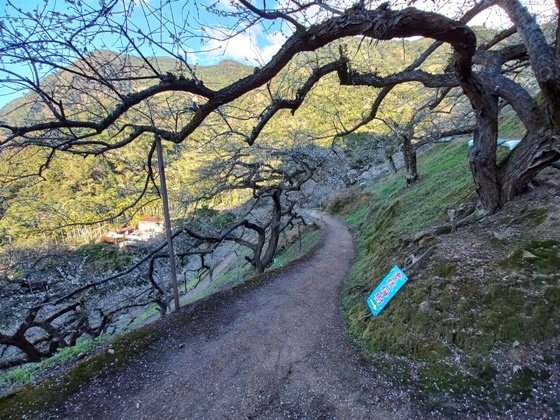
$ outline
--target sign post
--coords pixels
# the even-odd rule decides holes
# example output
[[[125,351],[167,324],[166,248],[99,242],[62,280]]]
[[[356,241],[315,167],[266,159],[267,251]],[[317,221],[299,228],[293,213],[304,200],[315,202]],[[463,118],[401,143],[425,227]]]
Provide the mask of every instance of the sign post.
[[[179,310],[180,306],[178,286],[176,266],[171,224],[167,189],[164,168],[162,147],[160,135],[156,135],[155,138],[158,161],[158,167],[160,178],[160,183],[166,232],[167,244],[171,274],[171,282],[173,293],[175,311]]]
[[[371,293],[366,300],[366,302],[373,316],[377,316],[406,282],[408,278],[404,272],[396,264],[391,270],[381,281]]]

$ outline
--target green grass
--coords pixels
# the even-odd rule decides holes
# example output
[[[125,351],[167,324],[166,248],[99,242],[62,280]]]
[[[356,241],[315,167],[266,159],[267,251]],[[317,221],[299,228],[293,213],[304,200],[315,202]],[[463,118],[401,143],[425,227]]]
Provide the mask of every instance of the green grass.
[[[352,270],[346,289],[344,300],[344,307],[347,312],[351,330],[355,334],[361,335],[367,327],[363,320],[367,318],[367,311],[363,304],[365,294],[371,287],[374,279],[379,279],[395,264],[402,265],[406,257],[403,244],[421,230],[447,220],[447,210],[456,207],[472,195],[474,187],[467,160],[468,149],[465,144],[454,143],[433,148],[424,154],[419,161],[420,180],[407,188],[404,172],[394,176],[377,180],[365,189],[370,195],[370,204],[362,204],[346,215],[346,220],[357,233],[358,251],[358,259]]]
[[[526,131],[522,123],[516,114],[511,109],[507,109],[506,112],[501,112],[499,120],[499,134],[501,137],[512,138],[522,138]]]
[[[440,256],[428,258],[419,275],[411,276],[410,280],[377,318],[372,317],[365,303],[366,297],[393,265],[403,266],[407,257],[413,252],[417,256],[438,241],[433,237],[413,244],[408,240],[419,232],[449,222],[447,212],[474,197],[474,185],[468,164],[468,147],[463,143],[451,143],[433,147],[419,158],[420,181],[407,187],[404,173],[374,181],[354,197],[345,193],[330,207],[338,210],[355,232],[358,250],[358,257],[345,286],[342,305],[351,337],[365,350],[373,355],[382,355],[379,368],[404,386],[411,386],[426,407],[442,408],[452,399],[468,404],[505,406],[530,397],[533,382],[545,375],[537,373],[512,375],[497,372],[487,356],[495,349],[514,342],[531,343],[549,340],[559,335],[560,315],[557,309],[560,305],[560,289],[552,276],[560,270],[559,243],[554,240],[500,241],[492,237],[489,243],[508,258],[487,262],[488,270],[506,268],[512,272],[500,281],[492,282],[487,279],[465,277],[458,270],[454,260]],[[504,227],[532,230],[544,222],[548,213],[547,208],[527,208],[506,216]],[[477,361],[460,369],[447,362],[455,359],[458,354],[467,359]],[[406,364],[417,367],[416,372],[405,380],[400,372],[406,371]],[[534,257],[528,261],[522,256],[526,250]],[[395,356],[388,364],[382,358]],[[525,279],[522,284],[516,282],[518,278]],[[368,200],[364,200],[363,194],[369,194]],[[395,363],[401,367],[395,372]]]
[[[0,385],[5,386],[14,384],[25,385],[30,383],[35,379],[37,375],[44,371],[49,367],[74,360],[90,351],[100,344],[107,342],[111,338],[107,334],[93,339],[90,338],[81,340],[74,346],[62,348],[53,356],[36,363],[30,363],[10,369],[0,371]]]
[[[317,244],[321,235],[321,230],[314,226],[309,226],[308,228],[303,230],[301,236],[290,244],[284,249],[279,252],[275,258],[273,263],[269,270],[273,270],[284,266],[296,260],[309,253]]]
[[[393,203],[398,200],[402,216],[397,222],[396,232],[401,236],[406,235],[411,236],[419,230],[446,218],[446,211],[452,208],[472,195],[474,186],[467,159],[468,147],[461,142],[432,148],[419,159],[418,169],[421,179],[411,187],[406,187],[405,173],[401,172],[395,177],[381,179],[369,186],[368,190],[373,192],[375,202]]]
[[[185,303],[191,303],[204,298],[219,291],[232,288],[240,284],[253,273],[251,265],[244,257],[249,256],[250,251],[244,248],[242,248],[234,262],[215,278],[212,281],[207,287],[188,299]],[[317,244],[321,236],[321,232],[316,226],[308,226],[302,229],[300,238],[296,239],[285,248],[279,251],[275,257],[273,264],[267,270],[267,272],[280,268],[308,254]]]
[[[145,311],[140,315],[135,318],[131,323],[126,326],[125,331],[133,330],[144,324],[148,319],[157,314],[160,315],[160,310],[157,304],[151,303],[145,307]]]
[[[121,252],[118,248],[113,245],[102,243],[97,243],[93,244],[87,244],[79,248],[78,252],[85,257],[87,266],[91,271],[103,272],[118,271],[123,270],[130,265],[133,259],[133,254],[129,253]]]
[[[221,273],[215,277],[205,289],[201,290],[193,296],[188,297],[184,303],[187,304],[203,299],[219,291],[234,287],[242,282],[245,278],[251,274],[252,270],[250,263],[244,257],[249,255],[250,251],[246,249],[241,249],[238,253],[237,258]]]

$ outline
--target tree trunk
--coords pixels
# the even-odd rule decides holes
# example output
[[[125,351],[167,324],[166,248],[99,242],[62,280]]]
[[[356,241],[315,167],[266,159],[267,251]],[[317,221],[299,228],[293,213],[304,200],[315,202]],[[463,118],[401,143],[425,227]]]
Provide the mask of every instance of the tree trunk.
[[[262,264],[264,268],[268,267],[272,262],[276,252],[280,236],[281,212],[280,192],[278,189],[271,197],[273,201],[273,208],[271,221],[270,228],[270,235],[267,246],[267,250],[262,258]]]
[[[496,153],[497,123],[495,127],[485,127],[488,132],[483,134],[477,134],[479,127],[475,130],[475,144],[471,149],[469,155],[469,161],[475,184],[478,195],[485,210],[492,212],[499,208],[502,204],[501,196],[501,178],[496,163]],[[482,146],[479,144],[488,140],[493,141],[494,147],[489,150],[489,146]],[[477,137],[479,143],[477,146]]]
[[[560,0],[555,0],[556,7],[558,12],[558,16],[556,24],[557,25],[555,37],[555,57],[560,60]]]
[[[501,198],[504,202],[509,200],[524,190],[529,182],[535,177],[538,172],[555,160],[560,156],[560,135],[556,135],[550,133],[540,133],[534,134],[528,133],[514,150],[504,164],[501,191]]]
[[[477,123],[474,135],[474,146],[470,152],[469,159],[478,194],[486,211],[493,211],[522,191],[538,172],[560,155],[560,72],[560,68],[555,60],[554,55],[535,19],[518,0],[500,0],[500,4],[506,11],[514,23],[525,46],[536,78],[540,88],[543,104],[539,107],[531,100],[513,93],[508,100],[523,122],[527,130],[527,134],[516,149],[512,153],[501,169],[496,166],[497,116],[497,98],[492,92],[504,94],[509,93],[498,83],[493,84],[495,88],[486,89],[474,78],[468,68],[457,68],[457,75],[464,93],[468,96],[475,111]],[[485,62],[486,72],[492,77],[499,77],[501,65],[499,60]]]
[[[501,177],[497,165],[496,159],[498,128],[498,97],[488,91],[473,78],[471,73],[459,75],[461,86],[476,112],[476,125],[473,138],[473,146],[469,153],[469,162],[478,195],[486,212],[493,212],[501,206]]]
[[[560,129],[560,67],[554,55],[554,51],[550,46],[539,25],[535,18],[519,0],[500,0],[500,4],[509,16],[511,20],[517,28],[517,32],[526,48],[532,69],[540,88],[540,93],[549,111],[550,116],[556,129]]]
[[[391,153],[386,153],[386,157],[388,165],[393,175],[397,173],[397,169],[392,155]]]
[[[36,362],[41,360],[45,355],[40,352],[34,345],[25,338],[24,334],[19,334],[19,330],[18,332],[12,336],[7,336],[0,334],[0,344],[3,344],[16,347],[26,355],[28,361],[32,362]]]
[[[16,345],[27,357],[30,362],[37,362],[41,360],[41,358],[45,356],[32,344],[28,340],[24,339],[19,341]]]
[[[403,140],[402,149],[405,167],[406,169],[406,180],[408,186],[418,180],[417,159],[416,152],[412,146],[410,138],[404,136]]]
[[[266,241],[266,230],[261,228],[257,229],[252,229],[257,232],[258,237],[257,242],[251,249],[253,250],[253,255],[250,257],[245,257],[250,263],[253,267],[254,271],[258,274],[263,273],[266,267],[262,263],[262,254]]]

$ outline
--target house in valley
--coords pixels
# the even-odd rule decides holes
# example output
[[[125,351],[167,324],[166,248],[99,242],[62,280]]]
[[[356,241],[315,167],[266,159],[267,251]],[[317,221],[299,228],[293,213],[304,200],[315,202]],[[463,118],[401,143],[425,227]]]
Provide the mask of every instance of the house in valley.
[[[142,242],[146,242],[163,234],[165,230],[164,219],[160,217],[145,217],[139,221],[137,228],[133,227],[124,227],[106,234],[99,240],[102,242],[118,245],[120,247],[132,247],[139,246]]]
[[[161,217],[145,217],[139,221],[138,228],[138,234],[141,236],[156,237],[164,232],[164,219]]]

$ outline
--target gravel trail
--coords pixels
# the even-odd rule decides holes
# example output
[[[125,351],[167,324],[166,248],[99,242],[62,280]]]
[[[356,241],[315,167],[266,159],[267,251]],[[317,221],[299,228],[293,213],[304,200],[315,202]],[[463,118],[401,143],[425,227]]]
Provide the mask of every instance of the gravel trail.
[[[406,393],[394,389],[380,377],[347,338],[340,308],[342,286],[354,257],[352,237],[343,223],[329,216],[320,214],[325,230],[323,243],[310,258],[304,259],[260,284],[237,291],[216,300],[214,304],[181,323],[175,322],[165,337],[153,343],[149,350],[136,358],[121,370],[96,378],[67,400],[65,405],[43,414],[49,418],[164,419],[279,419],[290,418],[313,419],[386,419],[415,417],[415,410]]]

